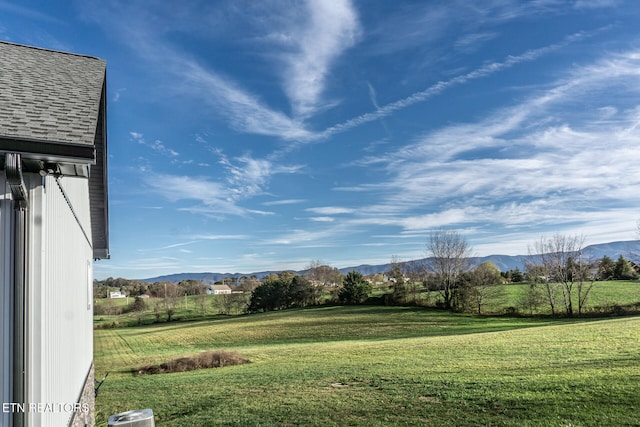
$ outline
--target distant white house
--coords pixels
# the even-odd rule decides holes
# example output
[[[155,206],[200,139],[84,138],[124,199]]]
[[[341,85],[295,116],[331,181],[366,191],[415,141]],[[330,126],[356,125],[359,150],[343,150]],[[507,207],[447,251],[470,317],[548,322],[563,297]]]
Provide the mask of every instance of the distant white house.
[[[212,295],[227,294],[231,294],[232,292],[231,288],[227,285],[222,284],[224,285],[209,285],[206,290],[206,294],[209,295],[214,294]]]
[[[119,291],[110,291],[109,294],[109,298],[126,298],[126,296],[123,292]]]

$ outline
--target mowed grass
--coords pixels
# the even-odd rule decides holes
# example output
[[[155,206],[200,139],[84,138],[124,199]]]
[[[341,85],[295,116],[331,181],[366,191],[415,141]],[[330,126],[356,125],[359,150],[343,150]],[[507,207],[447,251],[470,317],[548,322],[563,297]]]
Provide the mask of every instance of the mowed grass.
[[[585,306],[582,314],[586,315],[627,312],[636,313],[640,312],[640,282],[636,280],[616,280],[614,281],[597,281],[593,283]],[[499,295],[488,296],[482,307],[482,313],[491,314],[501,314],[506,312],[517,313],[524,315],[552,315],[546,295],[546,289],[544,284],[538,284],[541,294],[541,302],[532,310],[526,304],[526,296],[530,285],[526,282],[504,284]],[[561,290],[561,285],[557,284],[557,294],[556,299],[558,314],[564,314],[564,308]],[[578,294],[577,285],[573,285],[573,304],[576,316],[578,308]],[[440,296],[440,292],[432,290],[429,301],[436,301]]]
[[[133,409],[152,408],[158,426],[236,426],[351,425],[384,426],[392,425],[477,426],[613,426],[638,425],[640,405],[640,317],[594,320],[487,318],[414,308],[361,307],[327,307],[261,314],[208,321],[167,324],[95,331],[95,359],[97,379],[110,372],[97,399],[97,425],[104,426],[109,415]],[[251,364],[183,373],[135,376],[130,369],[184,355],[191,355],[205,349],[236,350],[251,360]]]

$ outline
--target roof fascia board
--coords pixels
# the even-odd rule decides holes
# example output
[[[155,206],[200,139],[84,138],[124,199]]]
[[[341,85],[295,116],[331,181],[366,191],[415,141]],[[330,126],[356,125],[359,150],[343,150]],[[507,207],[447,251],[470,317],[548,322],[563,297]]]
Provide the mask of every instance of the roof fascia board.
[[[95,166],[89,176],[90,199],[92,214],[92,228],[94,259],[109,259],[109,220],[108,197],[108,169],[107,164],[108,160],[107,149],[107,110],[106,83],[107,77],[105,72],[96,127],[95,141],[94,145],[96,149],[95,154]]]
[[[95,149],[94,145],[47,142],[34,140],[11,138],[4,138],[0,137],[0,152],[7,153],[17,153],[26,159],[42,160],[52,162],[78,163],[83,164],[95,164],[96,160]]]

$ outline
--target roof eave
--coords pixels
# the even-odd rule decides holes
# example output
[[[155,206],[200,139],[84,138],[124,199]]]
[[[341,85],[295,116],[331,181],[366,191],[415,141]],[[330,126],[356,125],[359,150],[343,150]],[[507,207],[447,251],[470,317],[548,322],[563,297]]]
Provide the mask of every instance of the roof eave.
[[[0,153],[15,153],[19,154],[25,159],[39,160],[47,162],[58,163],[89,164],[96,164],[96,150],[94,145],[57,142],[9,137],[9,138],[0,136]]]

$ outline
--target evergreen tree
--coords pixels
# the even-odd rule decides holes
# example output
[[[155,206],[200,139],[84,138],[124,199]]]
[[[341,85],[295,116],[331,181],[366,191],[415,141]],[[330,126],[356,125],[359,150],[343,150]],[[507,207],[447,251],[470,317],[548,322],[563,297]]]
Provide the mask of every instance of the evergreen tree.
[[[524,279],[524,277],[522,273],[517,266],[516,269],[512,271],[511,272],[511,278],[513,283],[515,283],[522,282]]]
[[[637,278],[637,274],[634,270],[629,262],[624,256],[620,255],[616,263],[614,271],[614,278],[621,280],[628,280]]]
[[[346,276],[344,280],[343,285],[338,294],[339,299],[342,303],[349,304],[358,304],[364,302],[368,297],[372,289],[370,283],[365,280],[361,273],[355,271],[351,271]]]

